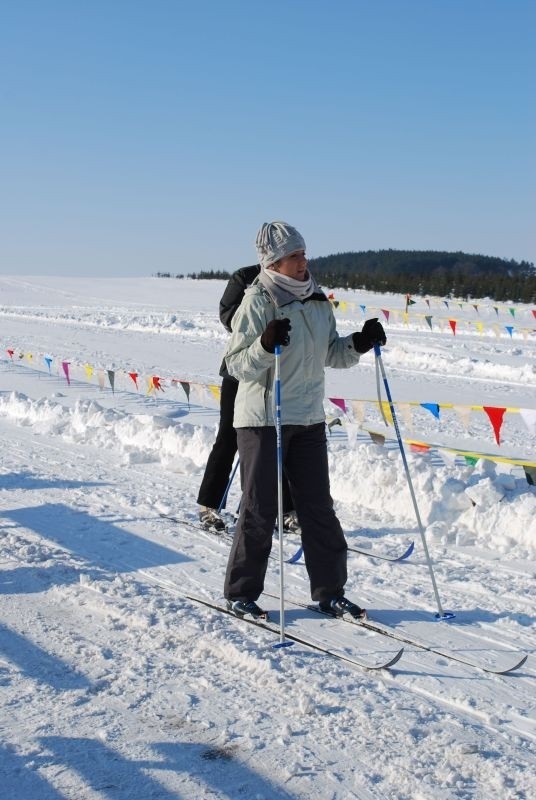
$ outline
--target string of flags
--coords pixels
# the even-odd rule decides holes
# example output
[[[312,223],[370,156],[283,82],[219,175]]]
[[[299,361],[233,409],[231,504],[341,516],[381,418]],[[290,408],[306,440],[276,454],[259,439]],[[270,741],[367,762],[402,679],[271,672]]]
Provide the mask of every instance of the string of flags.
[[[464,329],[470,332],[476,332],[480,335],[491,331],[497,337],[507,335],[511,338],[516,334],[520,334],[526,340],[531,333],[536,333],[536,309],[530,309],[530,317],[528,309],[519,310],[512,306],[503,306],[495,305],[491,307],[476,303],[472,304],[442,300],[443,316],[429,313],[409,312],[410,307],[417,305],[418,301],[414,300],[410,295],[405,295],[405,309],[395,309],[356,303],[355,301],[336,300],[333,291],[327,296],[335,309],[342,313],[349,313],[354,314],[360,311],[364,318],[370,314],[382,315],[385,322],[389,323],[393,321],[408,325],[416,322],[433,330],[437,329],[441,332],[450,330],[453,335]],[[479,318],[468,319],[455,316],[452,312],[457,306],[462,310],[468,305],[473,308],[476,315],[480,316],[480,311],[494,311],[497,321],[483,320]],[[500,313],[509,315],[508,323],[500,324],[498,320]],[[420,301],[426,303],[429,311],[433,302],[437,306],[438,301],[425,298]],[[519,320],[520,317],[525,319],[525,324],[512,324],[512,320]],[[445,307],[450,313],[445,316]]]
[[[393,402],[409,430],[413,430],[412,408],[421,408],[429,412],[438,422],[441,418],[441,410],[450,409],[456,413],[463,425],[465,431],[469,432],[470,420],[470,415],[472,411],[484,412],[490,422],[496,443],[499,447],[501,443],[500,437],[505,415],[507,413],[519,414],[523,420],[530,435],[536,434],[536,409],[516,407],[498,407],[485,405],[421,402],[415,401],[401,402]],[[383,420],[394,427],[390,405],[387,401],[346,399],[342,398],[330,397],[328,401],[345,414],[351,412],[351,416],[359,422],[364,422],[366,406],[375,406],[379,408]]]
[[[397,418],[401,415],[410,431],[414,430],[411,407],[421,408],[440,421],[441,409],[451,409],[459,415],[466,431],[469,429],[469,420],[472,411],[481,411],[485,413],[490,422],[497,445],[501,444],[500,435],[504,419],[506,413],[518,413],[524,421],[530,435],[536,434],[536,408],[498,407],[461,404],[420,402],[410,401],[408,402],[394,402]],[[428,454],[433,450],[437,452],[447,464],[452,463],[457,456],[462,456],[467,464],[473,466],[481,459],[522,467],[527,481],[531,485],[536,485],[536,462],[528,459],[503,456],[495,454],[481,453],[405,437],[404,442],[413,453]],[[327,399],[339,415],[341,411],[344,419],[357,423],[359,429],[367,432],[374,443],[382,446],[386,443],[388,436],[365,424],[365,406],[374,406],[378,408],[385,424],[394,427],[394,422],[390,405],[387,401],[369,400],[348,400],[341,398],[331,397]],[[340,418],[336,418],[338,424],[342,424]],[[328,426],[335,424],[335,419]],[[392,433],[389,438],[395,439]]]
[[[452,465],[457,457],[462,457],[468,466],[474,466],[481,460],[503,463],[523,468],[528,485],[536,485],[536,462],[491,454],[475,452],[463,449],[450,447],[440,444],[425,442],[408,438],[403,438],[404,444],[408,446],[411,452],[426,455],[432,451],[437,452],[447,466]],[[380,446],[385,446],[387,439],[386,435],[371,429],[366,426],[362,426],[362,430],[369,434],[371,441]],[[330,425],[334,424],[333,420]]]
[[[83,364],[54,357],[48,354],[42,355],[19,351],[15,351],[12,347],[5,350],[10,361],[38,369],[42,368],[42,364],[46,364],[46,372],[52,376],[55,364],[54,375],[60,375],[60,369],[69,387],[72,380],[81,380],[85,375],[85,381],[91,383],[95,377],[100,389],[110,388],[113,394],[120,383],[123,389],[134,388],[138,391],[144,390],[146,395],[155,395],[159,392],[165,393],[167,386],[175,387],[180,386],[184,392],[188,403],[191,396],[195,396],[200,402],[204,402],[208,396],[219,403],[221,391],[221,387],[216,384],[207,384],[180,378],[164,377],[157,375],[142,375],[138,372],[121,369],[115,370],[96,367],[87,363]]]
[[[95,377],[100,389],[109,388],[114,394],[118,387],[129,390],[144,391],[147,396],[156,396],[169,388],[182,390],[189,406],[192,399],[204,404],[209,399],[219,404],[221,392],[221,386],[175,377],[165,377],[158,375],[143,375],[136,371],[105,369],[54,357],[49,354],[39,355],[7,348],[5,352],[11,361],[43,371],[49,375],[62,375],[70,386],[72,380],[84,380],[91,383]],[[442,413],[446,410],[454,411],[468,434],[469,432],[471,412],[483,412],[489,422],[496,445],[501,446],[501,434],[505,420],[510,414],[519,414],[531,436],[536,433],[536,409],[516,407],[500,407],[485,405],[409,401],[394,403],[398,415],[403,419],[407,429],[412,433],[414,423],[413,412],[420,408],[440,423]],[[362,429],[367,430],[365,419],[371,409],[377,409],[386,424],[394,425],[389,403],[385,401],[331,397],[327,401],[348,419],[357,422]],[[408,444],[414,452],[425,452],[441,447],[409,438]],[[536,462],[526,460],[486,455],[486,457],[536,469]],[[385,440],[385,435],[369,430],[371,437],[376,436]],[[467,458],[480,458],[484,455],[466,453]],[[452,451],[462,453],[466,451]]]

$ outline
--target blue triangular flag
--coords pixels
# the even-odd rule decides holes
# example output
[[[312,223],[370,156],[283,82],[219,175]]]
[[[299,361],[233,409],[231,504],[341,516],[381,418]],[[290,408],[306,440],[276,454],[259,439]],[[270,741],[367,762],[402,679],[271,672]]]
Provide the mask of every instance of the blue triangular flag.
[[[421,403],[420,405],[424,408],[428,410],[438,419],[440,418],[440,412],[439,405],[436,403]]]

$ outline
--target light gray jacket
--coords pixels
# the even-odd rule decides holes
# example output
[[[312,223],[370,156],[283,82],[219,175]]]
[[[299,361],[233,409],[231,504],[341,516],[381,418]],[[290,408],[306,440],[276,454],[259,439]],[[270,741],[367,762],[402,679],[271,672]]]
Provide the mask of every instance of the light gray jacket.
[[[275,355],[264,350],[259,339],[272,319],[288,317],[292,326],[289,345],[281,347],[281,424],[311,425],[325,420],[323,405],[324,393],[324,367],[347,368],[358,363],[360,356],[354,349],[352,335],[343,338],[338,335],[331,304],[320,290],[304,302],[295,299],[292,294],[264,279],[262,274],[246,291],[243,300],[232,321],[232,334],[225,356],[228,372],[239,381],[234,413],[235,428],[268,426],[275,425],[274,377]]]

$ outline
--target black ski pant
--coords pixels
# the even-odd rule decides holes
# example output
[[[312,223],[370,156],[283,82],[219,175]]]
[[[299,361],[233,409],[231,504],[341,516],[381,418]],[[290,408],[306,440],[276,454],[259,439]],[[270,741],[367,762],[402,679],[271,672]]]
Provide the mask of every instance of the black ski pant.
[[[309,577],[312,600],[319,601],[342,595],[347,578],[347,544],[339,522],[335,514],[330,493],[325,425],[321,423],[309,426],[282,425],[282,451],[284,468],[301,527],[305,562]],[[230,600],[257,600],[263,590],[268,560],[272,545],[274,525],[277,515],[277,456],[275,427],[239,428],[237,432],[243,494],[240,514],[229,557],[223,594]]]
[[[197,504],[215,509],[219,508],[229,481],[235,456],[237,451],[237,435],[233,423],[235,399],[239,385],[237,381],[228,377],[223,377],[222,381],[220,401],[220,419],[216,438],[207,462],[203,478],[198,493]],[[287,481],[284,476],[283,485],[283,506],[285,513],[293,510],[294,508]]]
[[[218,509],[222,499],[229,480],[237,448],[237,441],[236,432],[233,426],[234,406],[238,385],[237,381],[224,377],[222,381],[220,401],[220,419],[216,438],[207,462],[197,500],[198,504],[212,508]]]

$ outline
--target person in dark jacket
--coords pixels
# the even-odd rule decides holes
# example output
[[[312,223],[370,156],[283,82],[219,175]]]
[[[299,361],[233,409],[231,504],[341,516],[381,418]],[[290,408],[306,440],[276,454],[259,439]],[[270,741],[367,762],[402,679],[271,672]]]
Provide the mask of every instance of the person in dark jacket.
[[[234,406],[239,382],[228,373],[224,359],[220,371],[222,379],[220,402],[220,420],[215,442],[210,453],[198,494],[197,502],[201,507],[199,515],[201,524],[207,529],[224,530],[224,522],[219,512],[223,497],[229,481],[234,460],[237,450],[237,435],[233,426]],[[231,321],[242,300],[246,289],[260,273],[260,264],[240,268],[235,271],[229,280],[219,303],[219,315],[221,323],[231,333]],[[284,527],[289,532],[300,532],[287,481],[283,480],[283,491]]]

